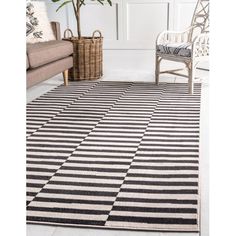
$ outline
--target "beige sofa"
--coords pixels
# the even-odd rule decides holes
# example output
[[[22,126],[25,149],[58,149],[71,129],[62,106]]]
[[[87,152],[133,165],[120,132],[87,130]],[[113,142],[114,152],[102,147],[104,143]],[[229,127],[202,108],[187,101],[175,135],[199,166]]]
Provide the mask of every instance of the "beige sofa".
[[[51,22],[52,28],[56,38],[56,40],[51,41],[32,44],[27,44],[26,62],[27,78],[27,88],[31,87],[37,84],[58,74],[63,72],[64,80],[64,84],[67,85],[68,83],[68,69],[73,66],[73,60],[72,56],[73,52],[73,46],[71,42],[61,40],[60,30],[60,26],[58,22]]]

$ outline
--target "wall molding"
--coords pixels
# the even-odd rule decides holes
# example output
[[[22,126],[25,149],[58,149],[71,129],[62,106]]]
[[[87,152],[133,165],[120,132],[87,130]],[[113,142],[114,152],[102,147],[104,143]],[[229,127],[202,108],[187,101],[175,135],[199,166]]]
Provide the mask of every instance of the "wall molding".
[[[91,34],[91,31],[100,28],[104,35],[104,49],[146,49],[153,50],[155,46],[155,38],[160,32],[160,31],[169,29],[174,30],[180,30],[184,26],[190,25],[191,21],[192,12],[195,7],[197,0],[113,0],[113,7],[107,6],[104,7],[97,3],[87,0],[87,5],[82,9],[81,18],[82,31],[86,34]],[[55,14],[56,6],[49,1],[45,0],[48,7],[50,20],[56,20],[60,22],[62,27],[62,32],[68,27],[72,29],[75,33],[76,23],[72,11],[73,11],[72,7],[68,5],[65,9],[58,13]],[[140,20],[138,16],[142,17]]]

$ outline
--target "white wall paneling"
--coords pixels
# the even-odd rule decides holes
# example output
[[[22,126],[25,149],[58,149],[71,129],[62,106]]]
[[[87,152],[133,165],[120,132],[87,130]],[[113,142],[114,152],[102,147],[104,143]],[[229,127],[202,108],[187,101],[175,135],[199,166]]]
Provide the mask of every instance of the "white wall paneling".
[[[86,6],[81,7],[81,24],[82,34],[87,36],[91,36],[93,31],[99,29],[102,33],[104,37],[104,49],[117,49],[123,47],[124,37],[124,24],[123,0],[112,0],[112,7],[108,4],[104,4],[104,6],[98,3],[95,3],[89,0],[86,0]],[[75,23],[73,15],[72,17],[69,17],[69,28],[70,26],[74,32],[75,30]],[[72,10],[71,5],[69,8],[69,12],[73,11]]]
[[[172,28],[173,22],[173,0],[123,0],[124,24],[124,38],[123,45],[129,48],[140,49],[150,49],[154,48],[154,45],[157,34],[162,31],[167,29]]]
[[[175,15],[174,28],[177,30],[181,30],[186,28],[190,26],[193,14],[196,6],[197,0],[175,0]]]
[[[118,17],[118,4],[116,3],[113,4],[112,7],[107,4],[105,4],[102,8],[101,5],[97,3],[98,4],[89,4],[81,10],[81,16],[82,34],[85,35],[91,35],[94,30],[97,29],[101,30],[103,33],[104,38],[107,40],[114,41],[119,40]],[[86,27],[82,26],[86,25]]]
[[[91,36],[94,30],[98,29],[101,30],[105,40],[108,42],[113,41],[119,41],[121,36],[120,33],[121,29],[120,28],[121,26],[119,20],[121,18],[120,13],[122,12],[120,8],[121,6],[118,1],[113,1],[113,5],[109,7],[109,4],[105,4],[102,7],[101,4],[92,2],[87,0],[87,5],[81,8],[81,27],[82,35]],[[72,7],[71,5],[68,5],[68,25],[76,35],[76,23]]]
[[[99,29],[102,31],[104,38],[104,49],[154,49],[156,36],[162,31],[167,29],[182,30],[190,25],[192,16],[197,0],[113,0],[113,6],[111,7],[106,3],[104,7],[97,3],[87,0],[87,5],[81,8],[81,26],[83,35],[90,36],[95,29]],[[45,0],[48,6],[49,15],[51,20],[56,20],[61,23],[63,32],[68,26],[76,35],[76,23],[73,11],[72,6],[67,5],[67,7],[56,13],[56,6],[51,1]]]

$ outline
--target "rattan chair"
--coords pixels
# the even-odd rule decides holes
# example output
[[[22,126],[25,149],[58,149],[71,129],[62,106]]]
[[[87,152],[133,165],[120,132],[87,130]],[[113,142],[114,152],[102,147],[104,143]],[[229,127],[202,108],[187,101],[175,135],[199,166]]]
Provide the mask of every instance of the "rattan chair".
[[[191,26],[184,31],[180,32],[176,31],[165,31],[160,33],[157,38],[156,43],[156,84],[159,85],[159,80],[160,74],[166,73],[185,77],[189,78],[188,79],[189,94],[193,94],[194,82],[196,67],[198,63],[204,61],[208,60],[209,52],[209,0],[198,0],[192,20]],[[163,59],[183,63],[187,66],[185,68],[162,71],[160,71],[160,64]],[[178,72],[186,68],[188,71],[188,75],[182,74]]]

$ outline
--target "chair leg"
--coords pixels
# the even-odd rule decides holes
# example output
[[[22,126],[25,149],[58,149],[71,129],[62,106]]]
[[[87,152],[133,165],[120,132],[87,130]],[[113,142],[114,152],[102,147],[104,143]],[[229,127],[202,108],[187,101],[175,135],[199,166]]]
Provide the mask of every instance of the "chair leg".
[[[189,90],[189,94],[193,94],[194,90],[194,85],[195,71],[195,67],[193,63],[190,63],[188,67],[189,73],[188,72],[189,77],[188,86]]]
[[[155,76],[155,81],[157,85],[159,84],[160,70],[160,63],[161,61],[159,57],[157,55],[156,57],[156,61]]]
[[[68,70],[64,70],[66,71],[63,71],[64,85],[67,86],[68,84]]]

